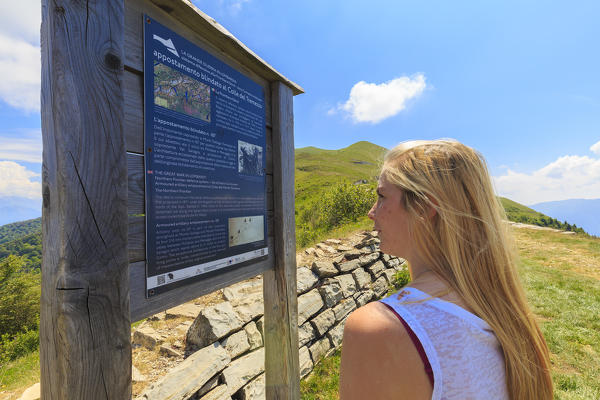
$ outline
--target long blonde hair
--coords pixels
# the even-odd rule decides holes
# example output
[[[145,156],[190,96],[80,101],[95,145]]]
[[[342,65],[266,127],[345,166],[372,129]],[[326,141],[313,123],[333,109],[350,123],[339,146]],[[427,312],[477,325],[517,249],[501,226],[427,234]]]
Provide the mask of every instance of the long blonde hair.
[[[549,353],[545,340],[529,308],[516,270],[517,258],[507,224],[502,221],[506,216],[495,194],[484,159],[477,151],[454,140],[431,141],[416,141],[403,143],[390,150],[385,157],[382,173],[388,181],[404,191],[403,206],[409,213],[409,225],[416,248],[424,262],[461,297],[474,313],[487,322],[494,331],[501,345],[504,354],[507,385],[511,400],[544,400],[553,398]],[[432,218],[428,216],[432,207],[436,212]]]

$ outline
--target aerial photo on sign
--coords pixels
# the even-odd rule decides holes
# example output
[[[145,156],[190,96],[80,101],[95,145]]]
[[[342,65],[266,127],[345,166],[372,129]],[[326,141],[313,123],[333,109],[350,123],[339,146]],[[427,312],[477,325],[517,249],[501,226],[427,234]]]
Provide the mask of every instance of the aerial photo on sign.
[[[154,103],[159,106],[210,122],[210,87],[186,75],[157,61],[154,66]]]

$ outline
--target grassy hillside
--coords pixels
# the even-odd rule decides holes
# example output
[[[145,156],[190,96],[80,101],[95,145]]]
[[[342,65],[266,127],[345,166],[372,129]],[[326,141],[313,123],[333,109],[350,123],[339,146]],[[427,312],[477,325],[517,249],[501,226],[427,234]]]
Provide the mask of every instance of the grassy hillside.
[[[374,201],[374,190],[383,157],[387,149],[365,141],[361,141],[340,150],[327,150],[310,147],[295,149],[296,229],[297,248],[302,248],[322,239],[331,234],[333,230],[342,235],[348,229],[366,229],[372,224],[366,217],[366,213]]]
[[[313,147],[300,148],[295,150],[295,184],[297,208],[302,206],[305,202],[317,199],[321,193],[331,185],[339,183],[352,183],[362,179],[375,184],[383,157],[387,149],[369,142],[361,141],[342,149],[336,150],[326,150]]]
[[[521,260],[519,272],[529,302],[549,346],[552,365],[552,377],[555,390],[555,399],[600,399],[600,239],[582,235],[565,235],[560,233],[523,228],[515,229],[514,233]],[[340,351],[317,366],[311,378],[301,383],[302,400],[333,400],[338,398]]]

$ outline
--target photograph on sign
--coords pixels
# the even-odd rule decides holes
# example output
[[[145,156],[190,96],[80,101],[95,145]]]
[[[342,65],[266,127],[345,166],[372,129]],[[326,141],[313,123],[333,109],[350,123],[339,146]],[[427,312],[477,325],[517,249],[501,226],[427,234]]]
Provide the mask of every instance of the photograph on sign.
[[[144,21],[144,73],[146,221],[146,295],[150,297],[217,273],[224,268],[235,268],[263,259],[268,255],[267,236],[265,164],[266,156],[265,100],[263,88],[249,78],[146,15]]]
[[[262,154],[264,149],[260,146],[255,145],[239,140],[238,143],[238,155],[239,159],[238,168],[238,172],[241,173],[251,175],[263,175],[264,171],[262,162],[263,158]]]
[[[229,219],[229,246],[231,247],[254,242],[264,240],[264,233],[263,229],[264,223],[264,218],[261,214],[257,216],[239,217]]]
[[[154,104],[186,115],[204,120],[206,122],[210,122],[210,86],[207,85],[165,65],[157,62],[154,67]]]

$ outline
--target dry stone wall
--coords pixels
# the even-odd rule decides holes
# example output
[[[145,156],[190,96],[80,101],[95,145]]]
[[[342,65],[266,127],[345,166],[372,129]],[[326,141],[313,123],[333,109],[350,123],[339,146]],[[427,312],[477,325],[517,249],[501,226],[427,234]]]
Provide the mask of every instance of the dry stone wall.
[[[194,305],[183,305],[167,312],[183,315],[196,315],[193,323],[184,325],[187,329],[185,348],[186,358],[160,379],[149,386],[139,399],[153,400],[157,399],[244,400],[265,399],[263,320],[262,278],[258,277],[234,285],[223,290],[224,301],[205,307]],[[297,278],[300,374],[302,378],[306,377],[318,362],[341,345],[345,321],[353,310],[382,297],[386,294],[396,272],[405,267],[404,260],[379,253],[379,240],[372,233],[366,232],[346,241],[330,239],[298,255]],[[157,346],[160,341],[147,334],[149,328],[143,326],[134,333],[134,344],[146,346]]]

